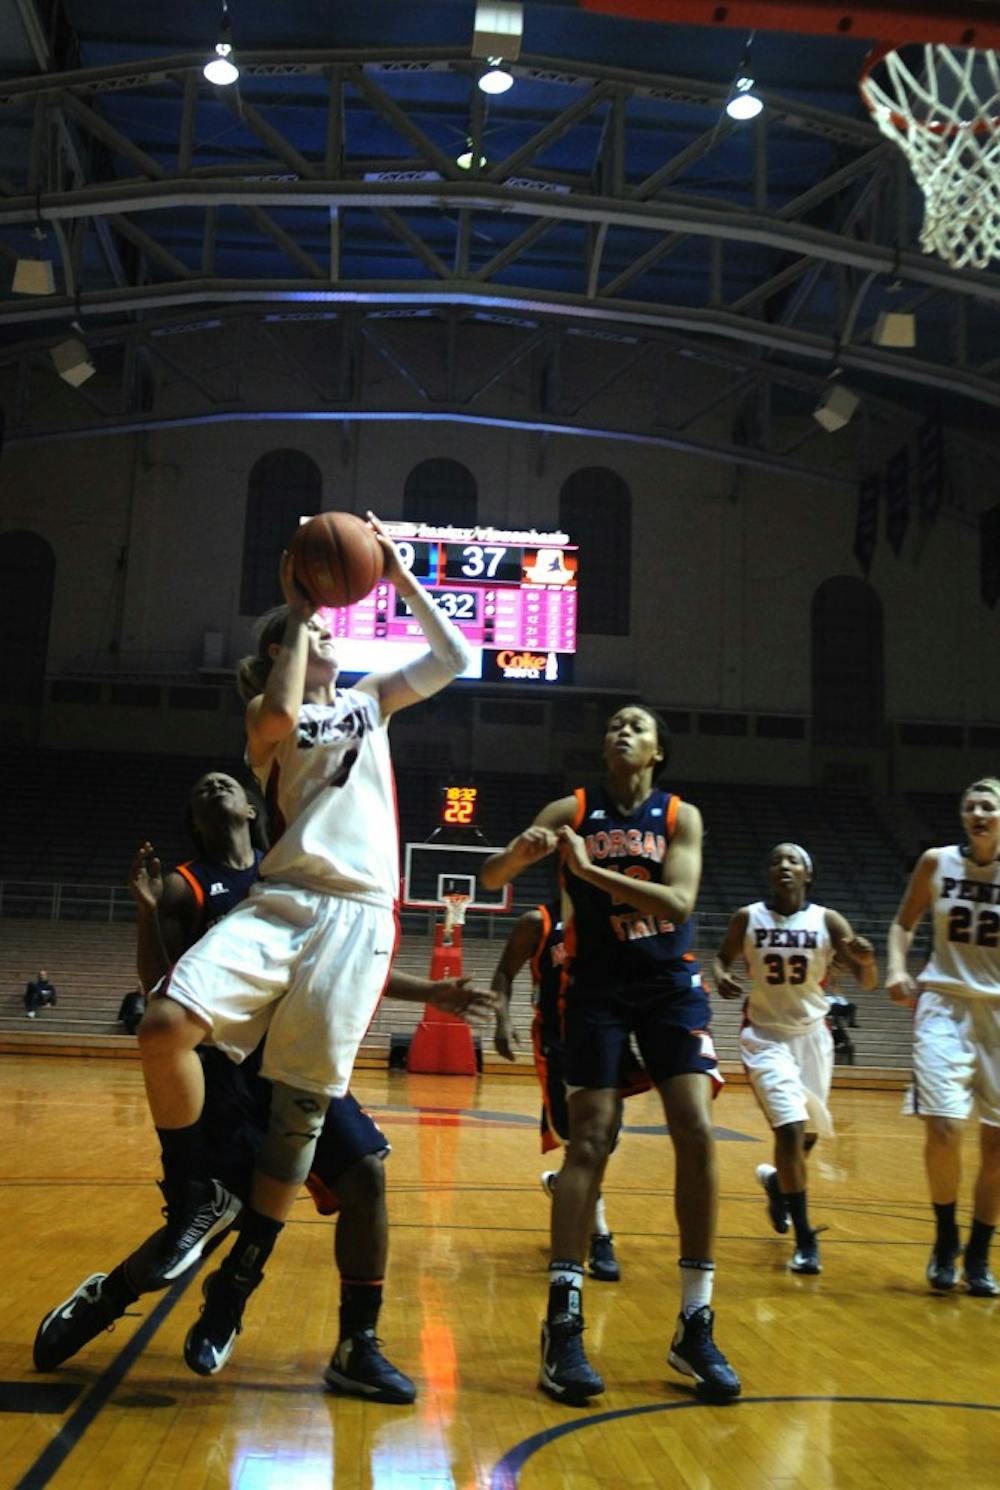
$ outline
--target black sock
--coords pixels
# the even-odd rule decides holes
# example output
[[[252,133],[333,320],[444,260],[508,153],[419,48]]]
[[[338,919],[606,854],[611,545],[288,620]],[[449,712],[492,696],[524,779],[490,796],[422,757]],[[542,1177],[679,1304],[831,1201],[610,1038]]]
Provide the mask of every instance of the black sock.
[[[797,1244],[804,1244],[812,1238],[812,1232],[808,1220],[806,1190],[790,1193],[782,1192],[788,1213],[794,1227]]]
[[[956,1219],[956,1202],[944,1204],[933,1204],[936,1221],[936,1238],[935,1245],[938,1250],[943,1251],[957,1250],[959,1241]]]
[[[114,1308],[118,1316],[125,1312],[128,1306],[136,1301],[139,1295],[129,1282],[126,1270],[126,1264],[122,1263],[117,1266],[105,1279],[101,1287],[101,1298]]]
[[[383,1284],[381,1279],[366,1280],[342,1278],[339,1318],[340,1339],[344,1339],[367,1330],[375,1331],[381,1307],[383,1295]]]
[[[236,1292],[246,1296],[262,1281],[264,1266],[271,1253],[284,1224],[248,1207],[244,1210],[237,1239],[223,1263],[221,1271],[223,1276]]]
[[[157,1128],[161,1149],[161,1155],[166,1185],[171,1190],[182,1189],[190,1181],[207,1181],[209,1177],[206,1164],[202,1126],[200,1118],[195,1123],[181,1128]]]
[[[995,1228],[974,1218],[964,1256],[966,1264],[973,1263],[986,1265],[988,1261],[989,1250]]]

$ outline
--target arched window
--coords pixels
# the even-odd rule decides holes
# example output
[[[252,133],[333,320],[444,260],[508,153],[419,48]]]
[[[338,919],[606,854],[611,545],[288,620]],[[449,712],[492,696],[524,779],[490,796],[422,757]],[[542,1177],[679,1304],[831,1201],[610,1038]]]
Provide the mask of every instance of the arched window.
[[[825,580],[813,595],[811,621],[812,647],[812,705],[814,742],[820,745],[840,745],[875,747],[883,745],[884,693],[883,624],[881,602],[871,585],[856,577],[840,576]]]
[[[55,561],[52,549],[46,541],[32,532],[16,531],[0,535],[0,689],[0,694],[9,704],[36,705],[42,700],[54,582]]]
[[[445,524],[463,527],[474,526],[477,520],[477,485],[472,473],[461,463],[447,458],[431,458],[423,461],[411,470],[405,481],[403,501],[403,519],[437,525]]]
[[[559,525],[579,547],[579,573],[578,628],[581,633],[623,635],[630,630],[632,501],[629,487],[619,475],[604,467],[588,467],[577,471],[566,480],[560,493]]]
[[[248,615],[259,615],[281,601],[278,569],[280,557],[301,517],[317,514],[322,507],[322,479],[320,469],[311,457],[295,449],[278,449],[265,454],[254,465],[249,475],[245,520],[240,603],[240,613]]]

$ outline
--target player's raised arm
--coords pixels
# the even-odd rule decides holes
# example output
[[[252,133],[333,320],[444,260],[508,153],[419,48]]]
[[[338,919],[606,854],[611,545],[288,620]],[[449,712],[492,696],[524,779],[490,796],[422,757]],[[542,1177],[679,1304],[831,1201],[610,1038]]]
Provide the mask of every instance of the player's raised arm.
[[[279,611],[272,613],[261,639],[265,655],[256,659],[261,671],[261,687],[255,692],[253,681],[241,671],[240,689],[249,700],[246,716],[249,761],[252,766],[261,766],[271,753],[275,744],[296,729],[305,693],[310,656],[310,632],[322,630],[314,619],[316,608],[295,578],[292,556],[286,552],[281,556],[280,583],[285,600],[284,615]]]
[[[361,680],[357,687],[377,697],[383,718],[433,695],[442,689],[467,667],[471,659],[470,650],[462,634],[433,602],[416,579],[405,567],[396,546],[374,514],[368,512],[367,516],[375,531],[384,555],[384,576],[406,602],[428,643],[428,652],[398,670],[383,674],[372,674]]]
[[[566,797],[549,803],[539,813],[531,826],[514,837],[505,848],[486,859],[480,869],[480,880],[487,889],[498,889],[506,885],[525,869],[556,850],[559,829],[573,822],[577,809],[576,797]]]

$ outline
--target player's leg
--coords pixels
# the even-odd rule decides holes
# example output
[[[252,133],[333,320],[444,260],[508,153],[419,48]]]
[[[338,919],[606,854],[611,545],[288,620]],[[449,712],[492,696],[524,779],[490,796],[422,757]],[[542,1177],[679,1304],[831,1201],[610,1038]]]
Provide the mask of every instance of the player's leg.
[[[323,1379],[332,1390],[381,1402],[407,1404],[416,1398],[415,1384],[383,1355],[377,1334],[388,1254],[388,1218],[386,1206],[384,1161],[390,1149],[383,1133],[350,1094],[330,1103],[307,1185],[321,1214],[330,1214],[339,1207],[334,1246],[335,1258],[341,1281],[338,1340]]]
[[[969,1012],[965,1001],[922,990],[914,1016],[913,1059],[913,1084],[909,1105],[924,1122],[924,1162],[935,1221],[935,1241],[926,1271],[927,1282],[937,1291],[949,1291],[957,1281],[957,1260],[961,1250],[956,1211],[961,1175],[961,1148],[963,1123],[972,1114],[976,1053],[968,1027]]]
[[[1000,1295],[1000,1285],[992,1274],[989,1264],[989,1250],[1000,1213],[1000,1127],[991,1122],[981,1121],[979,1126],[980,1136],[980,1163],[973,1196],[973,1222],[964,1253],[964,1277],[969,1293],[982,1297],[994,1297]]]
[[[714,1313],[712,1307],[715,1267],[715,1238],[718,1202],[718,1176],[712,1116],[712,1098],[722,1084],[715,1053],[707,1028],[707,1007],[704,1026],[696,1029],[667,1023],[671,1010],[661,1005],[647,1012],[637,1030],[642,1058],[660,1093],[675,1155],[675,1212],[679,1229],[681,1293],[679,1316],[668,1354],[670,1364],[695,1380],[697,1393],[705,1400],[728,1400],[741,1392],[738,1376],[714,1341]]]

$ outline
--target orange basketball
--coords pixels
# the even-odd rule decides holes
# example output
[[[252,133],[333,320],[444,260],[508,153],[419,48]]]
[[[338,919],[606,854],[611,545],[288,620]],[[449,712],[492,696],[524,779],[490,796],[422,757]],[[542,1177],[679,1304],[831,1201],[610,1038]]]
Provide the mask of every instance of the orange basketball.
[[[297,529],[289,545],[293,560],[295,577],[317,606],[343,607],[355,603],[369,593],[383,573],[383,552],[370,525],[355,514],[341,512],[325,512],[312,518]]]

